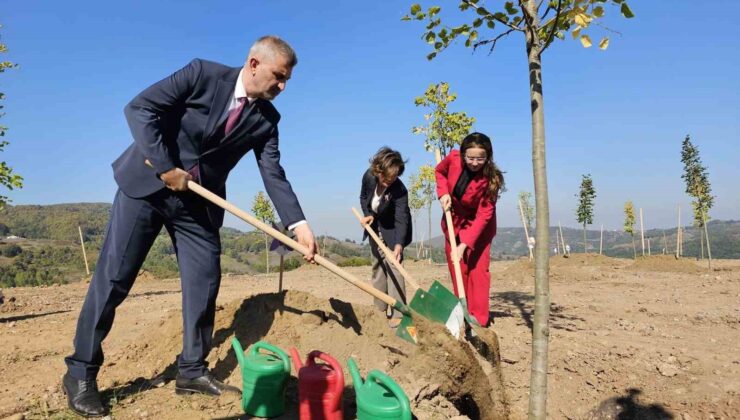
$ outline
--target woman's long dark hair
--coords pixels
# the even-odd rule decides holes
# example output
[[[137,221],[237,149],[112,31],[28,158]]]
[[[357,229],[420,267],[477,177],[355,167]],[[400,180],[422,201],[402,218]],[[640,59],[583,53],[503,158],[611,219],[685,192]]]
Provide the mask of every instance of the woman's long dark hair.
[[[488,197],[493,201],[497,200],[501,192],[505,191],[505,184],[502,171],[497,167],[493,159],[492,144],[490,138],[482,133],[474,132],[465,137],[462,142],[460,150],[460,155],[462,167],[466,168],[465,155],[466,150],[470,148],[480,148],[485,150],[487,159],[482,169],[483,175],[489,180],[488,193]]]

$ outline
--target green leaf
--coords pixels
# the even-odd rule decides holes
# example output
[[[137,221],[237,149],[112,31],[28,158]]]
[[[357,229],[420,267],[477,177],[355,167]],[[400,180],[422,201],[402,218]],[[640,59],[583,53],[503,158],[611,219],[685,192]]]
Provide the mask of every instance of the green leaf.
[[[489,20],[487,23],[487,27],[491,29],[494,29],[495,27],[495,22],[493,20]]]
[[[428,9],[428,12],[429,16],[433,16],[437,14],[441,9],[441,8],[437,6],[433,6]]]
[[[571,32],[573,39],[577,39],[580,35],[580,31],[581,29],[580,27]]]
[[[403,21],[409,21],[412,19],[407,15],[404,16],[400,19]]]
[[[597,6],[593,8],[592,12],[594,17],[600,18],[604,16],[604,8],[601,6]]]
[[[421,7],[420,4],[414,4],[411,6],[410,13],[415,15],[416,14],[421,11]]]
[[[486,9],[482,7],[478,7],[476,10],[477,14],[483,16],[491,14],[486,10]]]
[[[608,37],[604,37],[599,43],[599,48],[602,50],[606,50],[608,47],[609,43],[609,39]]]
[[[515,8],[513,2],[506,2],[505,4],[505,8],[506,12],[510,15],[516,15],[518,12],[519,14],[519,9]]]
[[[472,42],[473,41],[477,40],[478,36],[478,32],[474,30],[470,33],[469,38]]]
[[[634,16],[633,12],[631,10],[627,4],[628,3],[622,3],[621,7],[620,11],[621,10],[622,15],[626,18],[633,18]]]
[[[426,42],[431,44],[435,41],[436,35],[433,31],[429,31],[431,32],[426,33],[424,37],[424,38]]]
[[[437,54],[437,52],[433,52],[431,53],[426,56],[427,60],[431,61],[431,60],[435,58]]]
[[[473,23],[473,27],[477,28],[481,26],[483,21],[484,20],[480,18],[476,18]]]

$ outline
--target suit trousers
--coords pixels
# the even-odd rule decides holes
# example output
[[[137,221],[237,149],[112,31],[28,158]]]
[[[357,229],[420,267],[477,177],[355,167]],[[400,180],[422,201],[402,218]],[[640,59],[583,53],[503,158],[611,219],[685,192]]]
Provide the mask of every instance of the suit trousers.
[[[191,192],[175,192],[168,189],[162,189],[144,198],[134,199],[117,190],[103,246],[79,316],[74,342],[74,353],[65,359],[70,375],[78,380],[95,378],[104,360],[101,344],[111,329],[117,308],[128,295],[146,256],[163,226],[167,229],[177,257],[181,278],[183,330],[183,349],[177,359],[180,374],[187,378],[195,378],[207,373],[205,359],[211,349],[215,314],[215,304],[220,284],[220,262],[221,244],[218,230],[210,224],[203,200]]]
[[[371,240],[370,243],[371,252],[374,259],[372,267],[372,283],[373,287],[389,295],[398,301],[406,303],[405,280],[392,263],[387,260],[384,253],[380,250],[375,242]],[[388,305],[375,297],[374,303],[377,308],[385,313],[388,309]],[[403,314],[391,308],[391,316],[395,318],[401,318]]]
[[[467,248],[464,256],[460,262],[462,277],[469,313],[483,326],[487,326],[489,322],[489,299],[491,279],[489,270],[491,243],[493,239],[493,235],[485,231],[479,239],[475,249]],[[455,293],[459,297],[454,267],[452,262],[450,242],[445,240],[445,251]]]

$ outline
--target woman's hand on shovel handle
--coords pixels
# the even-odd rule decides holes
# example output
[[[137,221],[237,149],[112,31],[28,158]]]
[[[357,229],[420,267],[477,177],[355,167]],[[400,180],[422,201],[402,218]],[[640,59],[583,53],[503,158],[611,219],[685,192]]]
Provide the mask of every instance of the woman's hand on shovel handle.
[[[457,253],[458,261],[462,261],[464,254],[467,248],[467,246],[465,243],[461,243],[457,245]]]
[[[160,175],[160,179],[162,180],[166,187],[174,191],[187,191],[188,189],[187,184],[189,180],[192,180],[192,176],[187,172],[182,169],[178,168],[174,168],[165,172]]]
[[[307,223],[303,223],[295,227],[293,231],[296,237],[296,241],[308,248],[309,254],[302,257],[309,262],[314,262],[314,256],[317,250],[316,245],[315,239],[313,233]]]
[[[372,224],[374,220],[374,218],[371,214],[370,216],[363,217],[361,220],[361,225],[366,226],[364,225],[368,225],[368,226]]]
[[[446,211],[450,209],[451,205],[451,198],[449,194],[446,194],[439,198],[439,200],[443,211]]]

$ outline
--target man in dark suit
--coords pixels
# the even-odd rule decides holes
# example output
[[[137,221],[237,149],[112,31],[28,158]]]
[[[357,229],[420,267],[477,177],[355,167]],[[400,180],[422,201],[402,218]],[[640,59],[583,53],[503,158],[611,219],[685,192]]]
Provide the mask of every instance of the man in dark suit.
[[[198,59],[141,92],[124,109],[135,142],[112,164],[118,186],[103,247],[79,317],[74,343],[75,351],[65,359],[68,369],[62,381],[70,408],[85,416],[105,415],[96,383],[96,376],[103,362],[101,343],[111,329],[116,308],[125,299],[150,248],[164,225],[176,251],[181,277],[183,308],[183,349],[177,360],[179,370],[175,387],[178,394],[199,393],[214,395],[237,390],[215,379],[208,370],[205,359],[211,349],[216,300],[220,283],[220,229],[225,211],[188,191],[187,182],[192,180],[224,197],[228,173],[247,152],[253,151],[266,189],[282,221],[311,252],[305,258],[311,262],[316,247],[314,238],[280,162],[277,126],[280,116],[270,101],[283,91],[297,61],[295,53],[287,43],[272,35],[255,41],[243,67],[235,68]]]

